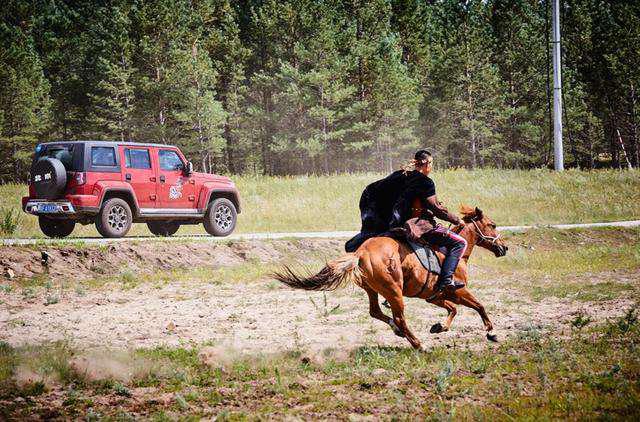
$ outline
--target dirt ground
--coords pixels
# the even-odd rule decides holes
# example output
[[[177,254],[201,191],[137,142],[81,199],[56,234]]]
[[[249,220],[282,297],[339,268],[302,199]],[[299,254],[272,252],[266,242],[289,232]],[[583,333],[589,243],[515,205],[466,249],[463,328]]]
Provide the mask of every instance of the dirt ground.
[[[130,290],[107,287],[89,290],[81,295],[72,289],[62,290],[57,302],[45,306],[43,296],[27,297],[16,288],[9,292],[0,292],[0,339],[14,346],[65,340],[80,348],[123,349],[163,345],[216,344],[244,353],[271,352],[294,349],[321,350],[329,348],[350,349],[363,345],[407,346],[406,341],[393,335],[389,327],[369,317],[367,295],[356,286],[335,292],[306,292],[287,289],[263,276],[254,281],[210,283],[184,281],[159,285],[144,283]],[[342,243],[337,241],[308,240],[304,241],[257,242],[240,242],[196,248],[188,244],[172,246],[171,254],[159,254],[152,245],[124,245],[111,248],[47,248],[50,264],[42,266],[42,250],[35,248],[3,248],[0,252],[0,269],[13,272],[15,278],[47,274],[56,284],[114,274],[125,265],[136,274],[153,273],[154,269],[207,265],[213,267],[239,265],[247,262],[262,266],[288,260],[296,251],[303,250],[330,258],[338,254]],[[624,299],[590,302],[550,297],[536,303],[522,292],[517,282],[508,277],[492,278],[472,267],[470,288],[487,308],[499,340],[531,328],[540,328],[561,334],[571,330],[571,322],[579,313],[600,321],[622,315],[634,302]],[[483,347],[487,344],[479,316],[470,309],[461,307],[449,333],[429,334],[432,323],[443,322],[446,311],[416,299],[407,299],[407,313],[410,326],[427,347],[437,345]]]
[[[140,273],[151,274],[160,270],[170,270],[178,268],[214,268],[234,266],[248,262],[258,262],[263,263],[280,262],[302,250],[309,254],[324,254],[328,257],[341,248],[343,241],[318,239],[259,241],[250,240],[214,243],[206,242],[128,242],[99,245],[90,244],[14,246],[0,246],[0,281],[2,276],[9,281],[45,275],[52,280],[68,280],[75,281],[120,274],[124,269]]]

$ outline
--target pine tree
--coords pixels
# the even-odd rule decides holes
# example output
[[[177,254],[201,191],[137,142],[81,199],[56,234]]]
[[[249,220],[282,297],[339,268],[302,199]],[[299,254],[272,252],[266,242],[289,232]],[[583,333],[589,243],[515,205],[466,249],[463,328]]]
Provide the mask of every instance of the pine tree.
[[[488,31],[486,11],[481,1],[451,7],[440,19],[438,23],[443,29],[433,41],[432,87],[435,93],[429,102],[427,116],[434,126],[431,131],[434,135],[434,142],[437,151],[445,156],[449,165],[468,165],[472,167],[484,165],[488,159],[495,156],[499,157],[504,151],[500,132],[505,114],[502,105],[504,88],[498,74],[497,66],[491,61],[491,35]]]
[[[0,51],[0,107],[0,150],[7,159],[0,168],[0,178],[13,177],[20,177],[27,171],[34,146],[47,131],[49,127],[51,102],[49,96],[49,84],[45,77],[40,59],[35,49],[34,41],[30,33],[30,27],[24,28],[17,24],[12,24],[9,19],[3,19],[0,23],[0,42],[3,47]]]
[[[96,67],[98,75],[94,93],[89,94],[92,106],[92,118],[96,128],[96,136],[100,138],[126,140],[131,141],[135,139],[135,94],[137,69],[133,66],[134,44],[130,34],[132,22],[131,15],[136,12],[129,6],[122,2],[104,9],[93,26],[92,32],[96,38],[102,40],[103,46],[100,56],[96,59]]]
[[[226,143],[222,135],[226,118],[226,114],[220,102],[216,98],[214,89],[217,75],[206,52],[200,49],[196,40],[193,45],[190,53],[183,53],[184,57],[177,57],[178,64],[175,71],[186,78],[183,83],[182,97],[177,101],[174,116],[179,125],[180,141],[185,153],[192,157],[199,157],[199,162],[203,171],[212,172],[216,166],[219,170],[224,168],[220,162]]]

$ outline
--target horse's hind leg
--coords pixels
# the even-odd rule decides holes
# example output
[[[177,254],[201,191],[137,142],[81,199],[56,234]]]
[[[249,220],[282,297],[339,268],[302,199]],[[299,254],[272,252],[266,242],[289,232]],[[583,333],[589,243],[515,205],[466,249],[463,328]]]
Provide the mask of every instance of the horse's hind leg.
[[[378,299],[378,293],[366,285],[364,288],[368,294],[369,300],[369,308],[370,316],[383,322],[391,326],[395,334],[401,337],[405,337],[403,333],[393,321],[393,319],[384,314],[380,307]]]
[[[393,316],[391,322],[401,331],[414,348],[421,349],[421,343],[410,330],[407,325],[404,314],[403,290],[403,276],[401,267],[398,256],[393,256],[385,258],[378,256],[370,261],[368,269],[371,276],[367,275],[367,281],[368,287],[384,297],[389,303],[391,307]]]
[[[390,303],[393,315],[393,321],[398,328],[404,333],[404,335],[410,343],[415,349],[421,349],[421,344],[419,340],[410,330],[406,322],[404,314],[404,305],[402,293],[399,291],[383,292],[381,293],[388,301]]]
[[[447,310],[448,314],[447,318],[444,325],[437,323],[432,326],[430,330],[431,333],[437,333],[444,332],[449,330],[453,320],[457,314],[457,310],[455,304],[450,301],[442,299],[438,299],[430,302]]]
[[[488,316],[483,305],[470,293],[466,287],[456,291],[455,296],[456,302],[463,305],[476,310],[479,314],[485,326],[487,333],[487,338],[492,341],[497,341],[497,336],[489,334],[493,329],[493,325]]]

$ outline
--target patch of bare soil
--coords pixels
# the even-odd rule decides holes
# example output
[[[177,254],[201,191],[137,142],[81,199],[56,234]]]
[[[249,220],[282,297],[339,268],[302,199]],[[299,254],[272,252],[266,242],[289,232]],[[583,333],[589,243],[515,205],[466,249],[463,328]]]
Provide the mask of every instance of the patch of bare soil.
[[[15,345],[35,344],[65,339],[82,348],[130,348],[169,345],[200,344],[206,342],[246,353],[278,351],[292,349],[322,350],[328,348],[349,349],[363,345],[409,346],[405,340],[394,335],[388,326],[369,317],[367,296],[364,291],[354,286],[337,292],[312,292],[289,290],[267,279],[242,283],[213,285],[201,283],[172,283],[160,288],[145,284],[128,291],[102,289],[79,295],[73,291],[64,291],[58,302],[45,307],[42,301],[27,300],[17,291],[0,293],[0,339]],[[61,248],[51,251],[50,274],[71,275],[81,278],[91,276],[96,265],[115,273],[124,264],[142,271],[179,266],[230,265],[248,260],[260,262],[279,262],[301,250],[325,253],[330,257],[337,255],[343,246],[341,241],[306,240],[271,242],[237,242],[224,245],[208,245],[171,244],[170,251],[159,252],[155,247],[170,249],[166,244],[121,245],[114,250]],[[536,303],[519,289],[519,284],[508,278],[491,279],[480,269],[472,272],[470,288],[487,309],[500,340],[528,329],[543,329],[561,334],[571,329],[571,322],[579,312],[598,322],[621,315],[634,303],[627,299],[591,302],[549,297]],[[409,325],[426,347],[443,344],[453,347],[487,345],[479,316],[473,311],[461,306],[449,333],[429,334],[430,325],[444,320],[446,311],[418,299],[407,299],[407,313]],[[0,254],[2,265],[9,265],[22,276],[40,273],[40,251],[24,248],[9,248]],[[608,275],[603,281],[612,281]]]

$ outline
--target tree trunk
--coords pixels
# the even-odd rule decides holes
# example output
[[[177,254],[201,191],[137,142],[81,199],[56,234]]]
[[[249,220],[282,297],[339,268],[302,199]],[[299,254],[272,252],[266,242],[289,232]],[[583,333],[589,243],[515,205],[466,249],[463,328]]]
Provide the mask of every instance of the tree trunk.
[[[640,143],[638,137],[637,123],[636,116],[636,103],[637,101],[634,84],[632,82],[630,86],[631,102],[631,108],[630,113],[632,142],[634,146],[634,165],[638,168],[640,168]]]
[[[160,142],[166,145],[166,140],[164,126],[165,122],[164,107],[164,103],[161,95],[158,98],[158,111],[159,109],[158,118],[158,122],[160,129]],[[156,82],[160,85],[161,77],[161,71],[159,65],[156,68]]]
[[[473,110],[473,103],[471,83],[470,79],[470,74],[467,61],[467,66],[465,70],[465,73],[467,77],[467,94],[468,112],[467,117],[469,121],[470,125],[470,140],[471,144],[472,166],[474,170],[477,166],[477,142],[475,130],[475,118]]]
[[[627,169],[631,169],[633,168],[631,163],[628,157],[620,132],[618,128],[616,128],[616,131],[622,154],[627,164]]]

